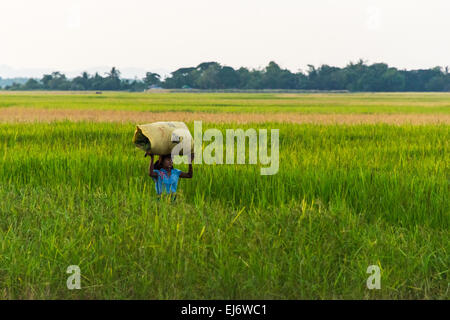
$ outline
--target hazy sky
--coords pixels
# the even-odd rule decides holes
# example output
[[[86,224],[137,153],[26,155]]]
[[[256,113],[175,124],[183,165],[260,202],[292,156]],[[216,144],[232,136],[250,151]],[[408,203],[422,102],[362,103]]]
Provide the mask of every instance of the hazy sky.
[[[307,63],[317,65],[324,63],[340,66],[362,58],[371,62],[385,62],[400,68],[424,68],[450,65],[450,0],[314,0],[307,1],[295,0],[183,0],[152,1],[148,0],[13,0],[0,0],[0,64],[19,69],[42,68],[65,71],[86,69],[104,66],[172,71],[182,66],[194,66],[203,61],[214,61],[234,67],[261,68],[272,60],[293,71],[306,68]]]

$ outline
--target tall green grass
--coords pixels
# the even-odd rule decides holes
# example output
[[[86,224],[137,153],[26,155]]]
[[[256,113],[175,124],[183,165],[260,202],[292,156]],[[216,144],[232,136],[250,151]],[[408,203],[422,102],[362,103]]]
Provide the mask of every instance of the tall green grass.
[[[194,165],[194,179],[180,181],[178,202],[174,204],[156,203],[153,181],[147,176],[148,160],[131,142],[134,124],[120,124],[55,122],[48,124],[0,124],[0,296],[7,298],[141,298],[145,299],[182,298],[448,298],[449,234],[449,126],[415,126],[363,125],[349,126],[293,125],[266,122],[256,128],[280,128],[280,170],[275,176],[261,176],[257,165]],[[66,267],[73,264],[81,266],[83,290],[70,291],[66,287]],[[382,270],[382,290],[366,289],[367,266],[378,263]],[[203,124],[203,129],[214,127],[223,131],[231,125]]]

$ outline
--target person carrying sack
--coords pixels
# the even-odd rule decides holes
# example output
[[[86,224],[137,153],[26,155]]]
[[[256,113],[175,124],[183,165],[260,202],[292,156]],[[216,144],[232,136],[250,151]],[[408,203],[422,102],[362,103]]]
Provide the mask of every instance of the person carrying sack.
[[[173,163],[172,158],[170,154],[166,155],[161,155],[156,163],[154,161],[154,155],[146,153],[151,156],[150,157],[149,175],[154,181],[158,200],[167,195],[173,203],[176,199],[176,194],[178,183],[179,178],[193,178],[193,172],[192,161],[195,154],[192,153],[189,159],[189,167],[188,172],[182,172],[181,170],[173,168]]]

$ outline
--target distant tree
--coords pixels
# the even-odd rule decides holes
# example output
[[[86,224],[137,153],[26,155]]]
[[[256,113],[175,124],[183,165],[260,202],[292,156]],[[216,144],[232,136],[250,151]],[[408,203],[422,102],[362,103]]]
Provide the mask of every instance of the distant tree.
[[[220,78],[220,68],[221,67],[216,64],[209,64],[207,68],[207,69],[202,70],[198,78],[195,82],[196,87],[203,89],[222,89],[223,85]]]
[[[41,82],[43,85],[43,89],[50,90],[69,90],[71,86],[71,84],[66,77],[66,76],[58,71],[54,72],[53,72],[49,75],[44,75],[42,79],[41,78]]]
[[[278,64],[273,61],[271,61],[265,69],[263,77],[264,88],[271,89],[296,89],[298,86],[298,81],[296,76],[287,69],[281,69]]]
[[[221,80],[221,81],[223,88],[239,88],[240,82],[239,74],[231,67],[227,66],[222,66],[219,71],[219,75],[218,75]]]
[[[127,90],[135,92],[138,91],[144,91],[147,87],[147,85],[142,81],[133,80],[129,85]]]
[[[447,83],[446,79],[444,75],[437,75],[432,78],[426,83],[425,88],[428,91],[444,91],[448,90],[447,87]]]
[[[389,91],[388,88],[390,78],[394,75],[393,70],[389,71],[388,65],[383,63],[376,63],[367,67],[366,72],[362,75],[361,86],[363,91]]]
[[[346,89],[352,91],[363,91],[364,89],[364,81],[362,80],[362,76],[367,70],[367,66],[364,60],[363,59],[359,59],[357,63],[350,62],[345,68],[344,72],[347,80],[346,85]]]
[[[239,82],[237,88],[243,89],[246,88],[250,78],[250,72],[247,68],[243,67],[240,67],[236,72],[238,79]]]
[[[23,90],[23,85],[19,83],[15,82],[12,83],[12,84],[5,87],[5,90],[13,90],[11,91],[19,90]]]
[[[118,79],[120,78],[120,74],[121,74],[119,70],[118,70],[114,67],[112,67],[111,71],[107,73],[106,73],[108,78],[114,79]]]
[[[205,71],[212,66],[215,68],[220,69],[221,67],[219,63],[215,62],[206,62],[199,64],[196,68],[196,70],[201,71]]]
[[[103,79],[102,84],[102,86],[101,86],[103,90],[121,90],[120,71],[118,70],[114,67],[112,67],[111,71],[108,73],[106,73],[107,77]]]
[[[185,85],[189,86],[190,87],[195,87],[194,83],[195,81],[195,74],[196,68],[190,67],[188,68],[182,68],[175,70],[177,71],[172,72],[170,77],[166,78],[164,82],[163,87],[168,88],[181,88]]]
[[[382,79],[384,83],[384,86],[382,91],[404,91],[405,85],[405,78],[401,72],[400,74],[396,68],[390,68],[382,75]]]
[[[47,74],[43,75],[43,76],[41,80],[42,85],[43,83],[43,87],[44,89],[48,89],[50,88],[49,85],[50,82],[53,78],[53,76],[48,74]]]
[[[71,90],[89,90],[91,89],[90,82],[90,78],[88,73],[87,72],[83,72],[81,76],[75,77],[72,81]]]
[[[273,61],[271,61],[265,69],[263,82],[265,88],[277,89],[280,88],[281,82],[280,80],[282,71],[278,64],[277,64]]]
[[[249,78],[246,86],[245,89],[264,89],[263,72],[264,71],[252,69],[249,73]]]
[[[23,89],[26,90],[37,90],[42,88],[42,86],[40,82],[35,79],[31,78],[23,85]]]
[[[104,78],[96,72],[94,76],[90,79],[90,88],[93,90],[101,90],[105,89],[104,86]]]
[[[148,72],[147,71],[146,75],[143,80],[147,88],[153,85],[160,85],[161,81],[160,79],[160,75],[156,73]]]
[[[443,68],[437,67],[429,69],[409,70],[399,70],[384,63],[375,63],[370,65],[365,61],[361,59],[355,63],[351,62],[343,68],[331,66],[324,64],[318,67],[309,64],[307,70],[294,73],[286,69],[282,69],[276,62],[272,61],[263,69],[249,69],[242,67],[236,70],[231,67],[223,66],[216,62],[204,62],[195,67],[180,68],[162,81],[157,73],[148,72],[142,80],[129,80],[120,78],[120,71],[114,67],[103,77],[97,73],[91,77],[86,71],[72,79],[67,79],[65,75],[58,71],[43,75],[40,81],[26,78],[0,79],[0,85],[6,90],[117,90],[142,91],[152,85],[160,85],[165,88],[185,88],[218,89],[236,88],[245,89],[300,89],[323,90],[376,91],[450,91],[450,76],[448,67]]]

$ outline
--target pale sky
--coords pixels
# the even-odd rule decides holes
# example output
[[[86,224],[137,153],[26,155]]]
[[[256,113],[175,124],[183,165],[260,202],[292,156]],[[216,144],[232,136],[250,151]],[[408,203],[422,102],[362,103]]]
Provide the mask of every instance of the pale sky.
[[[450,65],[450,0],[324,0],[270,0],[168,0],[164,1],[140,0],[119,1],[115,0],[0,0],[0,66],[21,70],[26,69],[44,69],[65,71],[88,70],[102,66],[113,66],[137,73],[141,71],[173,71],[180,67],[195,66],[201,62],[214,61],[234,67],[263,68],[272,60],[294,72],[306,68],[306,64],[344,66],[349,62],[362,58],[370,62],[384,62],[402,69],[425,68]]]

